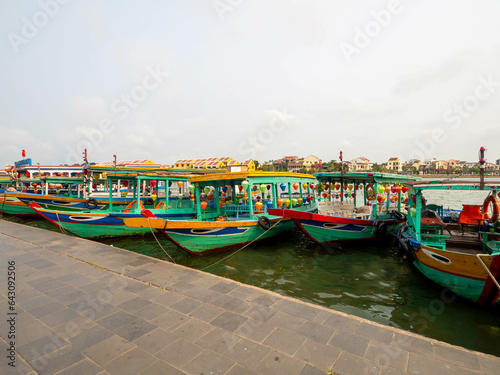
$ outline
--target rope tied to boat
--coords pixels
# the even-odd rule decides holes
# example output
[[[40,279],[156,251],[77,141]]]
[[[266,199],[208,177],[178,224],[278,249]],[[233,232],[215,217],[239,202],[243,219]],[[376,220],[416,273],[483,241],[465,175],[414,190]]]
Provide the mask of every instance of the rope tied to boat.
[[[61,222],[58,215],[58,211],[56,209],[55,213],[56,211],[57,222],[58,220],[59,225],[58,225],[61,230],[61,231],[63,234],[67,234],[66,230],[62,227]]]
[[[150,230],[154,237],[160,247],[165,253],[171,261],[175,264],[176,264],[175,260],[173,259],[163,247],[157,238],[151,226],[150,221],[150,217],[147,217],[148,221],[148,223]]]
[[[233,256],[244,249],[249,246],[256,241],[270,230],[272,229],[281,222],[284,218],[284,216],[268,229],[266,230],[261,234],[253,240],[246,244],[241,248],[238,250],[208,266],[200,270],[203,271],[227,259]]]

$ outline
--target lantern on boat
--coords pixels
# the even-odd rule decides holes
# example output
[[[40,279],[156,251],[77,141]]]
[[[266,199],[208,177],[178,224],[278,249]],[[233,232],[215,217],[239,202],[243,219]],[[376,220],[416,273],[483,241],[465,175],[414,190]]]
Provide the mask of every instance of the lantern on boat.
[[[27,190],[25,189],[21,191],[24,193],[27,193]]]
[[[267,190],[270,190],[271,189],[271,185],[269,183],[267,186]]]
[[[378,189],[379,194],[383,194],[385,191],[385,187],[383,186],[378,186],[377,191]]]
[[[157,195],[155,194],[151,194],[151,199],[155,202],[157,198]]]
[[[314,188],[314,184],[312,183],[310,183],[310,188],[313,189]]]
[[[178,188],[181,189],[184,183],[183,181],[178,181],[177,184]]]
[[[398,197],[396,196],[392,196],[391,198],[391,202],[393,202],[393,203],[397,201],[398,199]]]
[[[35,182],[33,182],[32,185],[35,189],[37,187],[37,183]]]
[[[382,196],[382,203],[384,203],[386,199],[386,196]]]
[[[399,193],[402,191],[402,187],[401,186],[397,186],[396,188],[396,192]]]
[[[247,188],[249,184],[250,183],[246,180],[242,181],[241,185],[243,188],[243,190],[247,190]]]
[[[384,197],[380,195],[377,196],[377,201],[380,203],[382,203]]]
[[[208,195],[210,191],[211,190],[207,187],[204,188],[204,192],[207,196]]]
[[[292,207],[297,205],[297,199],[293,198],[295,199],[292,199]]]
[[[335,187],[336,190],[340,190],[341,186],[340,184],[336,184]]]
[[[387,186],[385,186],[385,193],[387,194],[391,192],[391,188]]]
[[[25,187],[29,187],[30,185],[30,183],[25,183],[25,185],[24,183]]]
[[[393,194],[397,192],[397,187],[395,186],[391,186],[390,190]]]
[[[266,197],[268,198],[266,199],[270,199],[271,197],[271,195],[269,193]]]
[[[284,191],[286,190],[286,184],[285,183],[281,183],[280,186],[281,190]]]
[[[219,202],[219,207],[222,208],[223,208],[224,204],[224,202],[225,201],[221,200]]]
[[[105,179],[107,178],[107,172],[103,172],[102,174],[102,178]]]
[[[34,192],[34,194],[37,194],[38,192],[39,191],[35,189]]]
[[[210,192],[207,197],[208,202],[209,201],[213,201],[214,199],[214,194],[211,192]]]
[[[325,190],[328,190],[330,186],[327,182],[324,186]]]
[[[129,183],[129,181],[125,180],[122,182],[122,184],[124,187],[128,187]]]
[[[285,202],[286,207],[288,208],[289,207],[291,202],[290,199],[286,199]]]
[[[255,184],[252,188],[252,189],[255,193],[258,189],[256,185]]]
[[[261,210],[263,205],[262,202],[258,201],[257,203],[256,201],[255,207],[257,211],[260,211]]]
[[[151,180],[150,183],[151,187],[153,187],[153,188],[157,185],[157,181],[155,180]]]
[[[302,185],[304,190],[306,190],[308,185],[306,184],[308,183],[303,183],[303,185]]]
[[[61,189],[62,188],[62,184],[58,183],[56,185],[56,189]]]
[[[238,186],[239,192],[243,192],[244,189],[242,185],[240,185]]]
[[[183,194],[181,193],[180,194],[179,192],[178,197],[180,201],[183,197]]]
[[[222,192],[225,194],[226,194],[228,189],[227,186],[223,186],[222,188]]]
[[[261,183],[260,188],[261,192],[264,194],[267,189],[266,185],[262,184]]]
[[[353,192],[351,195],[352,198],[355,198],[356,196],[355,192],[354,194]]]
[[[324,193],[321,195],[325,198],[327,198],[327,193]]]
[[[248,194],[249,193],[245,192],[242,199],[243,199],[243,201],[246,205],[246,203],[248,199]]]
[[[307,198],[307,202],[310,202],[312,198],[310,197],[312,196],[307,196],[306,200]]]
[[[94,190],[98,187],[97,186],[96,184],[93,184],[92,187]]]
[[[351,184],[349,184],[348,187],[349,190],[353,190],[354,186]]]
[[[297,200],[300,206],[301,204],[302,206],[303,200],[303,198],[299,197]]]
[[[122,196],[125,197],[127,197],[128,193],[129,192],[125,191],[123,193],[122,191]]]
[[[352,193],[348,193],[348,197],[351,198],[352,198]]]
[[[285,201],[281,198],[280,197],[277,201],[279,207],[282,207],[284,202]]]
[[[215,207],[215,203],[214,201],[210,201],[208,204],[209,208],[212,209]]]
[[[299,189],[299,184],[298,183],[294,183],[293,186],[294,189],[297,190]]]
[[[348,198],[349,194],[348,193],[344,193],[344,197],[347,198]]]
[[[206,199],[207,195],[208,194],[205,194],[204,192],[200,194],[200,199]]]
[[[195,186],[194,185],[190,185],[189,188],[190,193],[194,194],[195,188]]]
[[[208,203],[205,201],[202,201],[200,204],[200,206],[204,211],[207,207]]]

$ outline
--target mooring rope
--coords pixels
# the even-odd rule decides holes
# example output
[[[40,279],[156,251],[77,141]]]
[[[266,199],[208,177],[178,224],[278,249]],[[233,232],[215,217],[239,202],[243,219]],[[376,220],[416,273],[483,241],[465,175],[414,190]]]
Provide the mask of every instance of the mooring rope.
[[[162,246],[158,239],[157,238],[151,226],[150,221],[150,217],[148,217],[148,223],[150,230],[154,237],[160,247],[174,264],[176,264],[175,260],[174,260]]]
[[[256,238],[248,243],[238,250],[208,266],[200,270],[203,271],[227,259],[233,256],[244,249],[249,246],[256,241],[270,230],[280,223],[284,218],[283,216],[281,219],[260,235]]]
[[[67,234],[66,230],[62,227],[61,222],[59,218],[57,210],[55,211],[56,213],[57,220],[59,223],[59,228],[60,228],[62,233],[65,234]]]

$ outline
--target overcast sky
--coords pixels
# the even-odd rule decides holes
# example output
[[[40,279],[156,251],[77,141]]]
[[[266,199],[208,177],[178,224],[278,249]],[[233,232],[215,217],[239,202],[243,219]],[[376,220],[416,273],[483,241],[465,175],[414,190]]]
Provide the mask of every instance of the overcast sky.
[[[263,161],[289,155],[307,156],[313,154],[326,161],[337,158],[342,149],[346,161],[362,155],[375,162],[385,162],[389,157],[476,160],[479,147],[486,146],[488,162],[500,158],[500,1],[450,1],[230,0],[157,0],[139,1],[45,0],[35,1],[1,0],[0,27],[0,166],[20,160],[23,148],[36,164],[78,163],[82,149],[88,147],[90,161],[111,161],[116,153],[119,160],[150,159],[157,163],[170,164],[181,158],[228,156],[241,160],[252,158]]]

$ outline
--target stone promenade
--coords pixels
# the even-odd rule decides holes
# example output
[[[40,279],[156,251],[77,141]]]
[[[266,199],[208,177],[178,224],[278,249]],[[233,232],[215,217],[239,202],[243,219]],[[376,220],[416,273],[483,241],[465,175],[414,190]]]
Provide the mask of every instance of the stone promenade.
[[[328,374],[418,374],[431,375],[500,374],[500,358],[472,351],[306,303],[220,277],[83,239],[0,220],[0,349],[0,374],[75,374],[79,375],[110,374],[191,374],[195,375],[300,374],[305,375]],[[15,296],[8,294],[8,271],[15,272],[15,284],[10,280],[15,289]],[[15,368],[8,365],[15,361]]]

